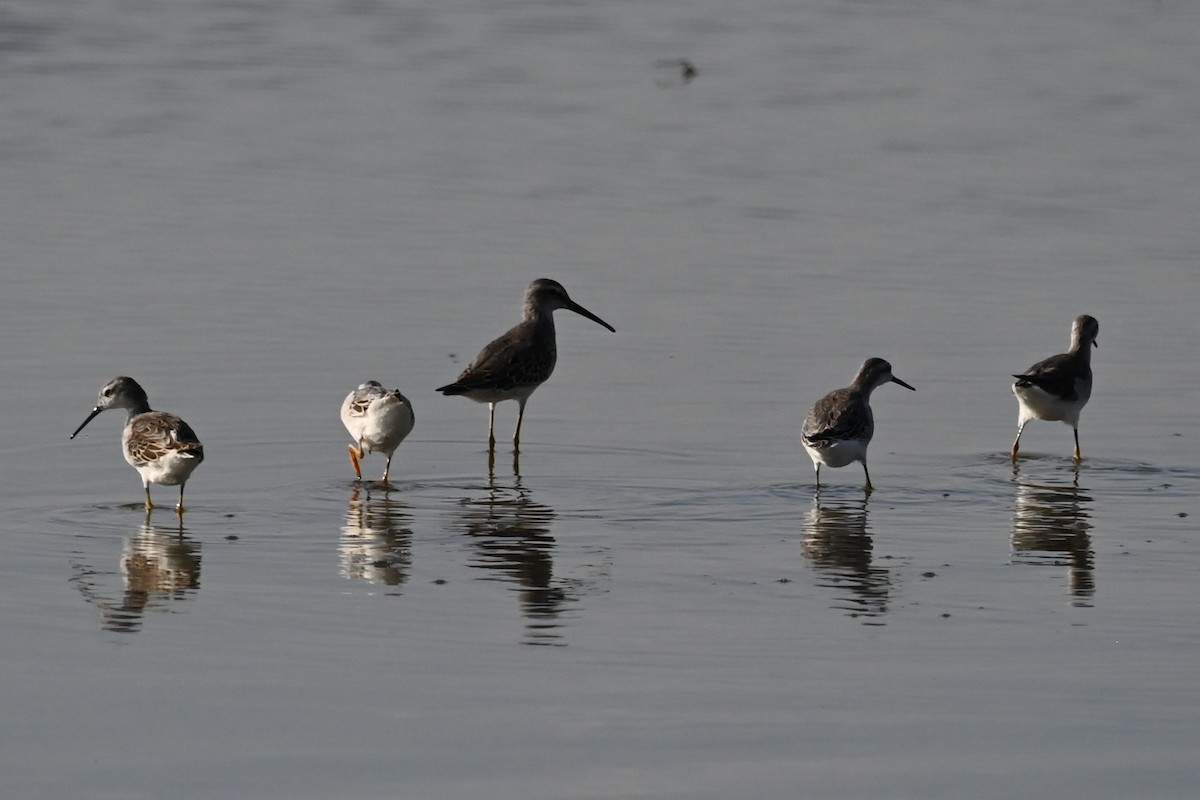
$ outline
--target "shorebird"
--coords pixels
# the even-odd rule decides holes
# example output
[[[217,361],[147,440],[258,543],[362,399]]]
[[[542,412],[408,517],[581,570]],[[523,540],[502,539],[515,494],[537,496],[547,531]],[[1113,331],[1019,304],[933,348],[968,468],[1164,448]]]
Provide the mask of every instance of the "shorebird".
[[[850,387],[832,391],[814,405],[804,421],[802,429],[802,441],[814,464],[816,471],[816,487],[820,488],[820,468],[822,464],[837,468],[858,461],[862,464],[866,481],[865,491],[872,492],[873,488],[867,467],[867,449],[874,433],[874,421],[869,399],[873,390],[886,383],[895,383],[914,391],[913,387],[892,374],[892,365],[880,358],[871,358],[864,362]]]
[[[1090,363],[1092,347],[1097,346],[1098,322],[1093,316],[1081,315],[1073,321],[1069,351],[1037,362],[1022,374],[1014,374],[1015,381],[1012,390],[1019,402],[1018,433],[1011,450],[1012,461],[1017,461],[1020,440],[1025,426],[1033,419],[1064,422],[1073,428],[1075,444],[1073,457],[1076,464],[1082,462],[1078,433],[1079,415],[1091,396],[1093,377]]]
[[[74,439],[89,422],[104,410],[121,407],[129,412],[122,436],[122,447],[125,460],[139,472],[145,491],[145,506],[147,510],[154,508],[150,492],[150,483],[180,487],[180,496],[176,511],[182,514],[184,486],[191,474],[204,459],[204,449],[191,427],[179,417],[173,414],[151,410],[145,390],[132,377],[120,376],[111,380],[100,390],[97,405],[70,437]]]
[[[380,452],[386,455],[387,461],[380,483],[387,484],[394,451],[413,429],[414,415],[410,401],[398,390],[386,390],[379,382],[371,380],[361,384],[346,397],[341,407],[340,418],[354,440],[349,446],[349,457],[358,479],[363,478],[359,461],[368,452]]]
[[[519,414],[513,440],[514,450],[519,450],[520,433],[526,403],[531,394],[551,376],[556,362],[556,342],[553,312],[558,309],[567,309],[583,316],[614,332],[612,326],[571,299],[562,285],[551,279],[542,278],[531,283],[525,293],[523,309],[524,321],[488,344],[454,382],[436,390],[447,396],[462,395],[480,403],[489,403],[489,451],[495,450],[494,415],[496,403],[515,399],[519,405]]]

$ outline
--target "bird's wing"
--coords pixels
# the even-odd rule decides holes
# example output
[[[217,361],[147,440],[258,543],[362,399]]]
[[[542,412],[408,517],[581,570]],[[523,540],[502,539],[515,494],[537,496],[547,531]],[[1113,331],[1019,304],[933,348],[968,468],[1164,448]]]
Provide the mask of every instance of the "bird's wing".
[[[861,438],[870,433],[872,422],[869,412],[865,405],[854,401],[848,389],[841,389],[830,393],[815,404],[805,420],[802,430],[803,439],[811,445],[818,446],[836,441]]]
[[[553,368],[553,352],[538,346],[533,337],[526,334],[524,326],[533,323],[522,323],[486,345],[480,353],[452,384],[439,388],[438,391],[459,393],[479,389],[508,389],[531,382],[536,383],[545,379]]]
[[[131,433],[129,447],[131,456],[137,464],[149,464],[172,453],[186,457],[202,460],[204,456],[203,447],[192,428],[178,416],[163,412],[148,412],[135,417],[131,424]]]
[[[1017,387],[1033,386],[1063,400],[1072,401],[1078,399],[1076,382],[1082,376],[1076,360],[1071,354],[1058,354],[1035,364],[1022,374],[1014,374]],[[1087,368],[1085,377],[1090,375],[1090,368]]]

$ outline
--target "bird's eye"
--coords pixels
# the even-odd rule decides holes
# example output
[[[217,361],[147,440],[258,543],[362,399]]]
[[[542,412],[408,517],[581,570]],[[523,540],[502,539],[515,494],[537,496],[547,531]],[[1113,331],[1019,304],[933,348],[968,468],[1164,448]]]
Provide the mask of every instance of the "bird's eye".
[[[102,394],[106,397],[111,397],[113,393],[113,389],[111,388],[105,388]]]

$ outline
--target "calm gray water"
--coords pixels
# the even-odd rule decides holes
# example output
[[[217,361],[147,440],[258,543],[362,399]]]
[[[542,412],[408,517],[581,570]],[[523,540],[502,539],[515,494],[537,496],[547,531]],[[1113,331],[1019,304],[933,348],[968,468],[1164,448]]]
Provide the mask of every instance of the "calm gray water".
[[[1197,306],[1200,302],[1200,7],[1177,0],[952,3],[790,2],[92,2],[14,0],[0,9],[0,206],[3,246],[0,501],[0,770],[5,798],[855,798],[1192,798],[1200,776],[1200,596]],[[552,276],[619,332],[560,311],[558,372],[529,402],[519,465],[504,445],[488,471],[485,406],[436,394],[488,340],[516,322],[525,285]],[[138,477],[119,456],[120,413],[103,414],[72,442],[102,383],[120,373],[138,378],[155,406],[182,414],[203,438],[208,456],[189,484],[190,511],[142,513]],[[869,499],[858,466],[830,471],[819,497],[797,435],[804,410],[871,356],[884,356],[918,392],[880,388]],[[1094,396],[1082,422],[1083,468],[1072,468],[1069,427],[1031,423],[1017,470],[1006,458],[1017,420],[1008,375],[1066,347],[1072,317],[1086,311],[1101,321]],[[394,491],[354,484],[337,411],[346,392],[373,377],[411,397],[418,424],[393,464]],[[502,441],[516,420],[511,402],[497,413]],[[699,68],[686,83],[673,59]]]

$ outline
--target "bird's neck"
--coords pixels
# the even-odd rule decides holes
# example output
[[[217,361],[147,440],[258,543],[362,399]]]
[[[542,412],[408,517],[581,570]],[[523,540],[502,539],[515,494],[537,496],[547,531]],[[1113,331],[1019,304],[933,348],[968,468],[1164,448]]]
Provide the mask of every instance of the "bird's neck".
[[[532,303],[526,303],[523,310],[524,321],[533,322],[540,326],[548,327],[552,329],[554,326],[554,319],[552,311],[545,310],[541,307]]]
[[[871,394],[876,387],[876,385],[863,380],[856,379],[848,388],[849,393],[860,395],[865,399],[869,399]]]
[[[1077,356],[1086,363],[1090,364],[1091,354],[1093,343],[1089,341],[1074,340],[1068,353]]]
[[[151,409],[147,401],[142,403],[131,405],[127,407],[128,414],[127,421],[131,421],[135,417],[151,411]]]

